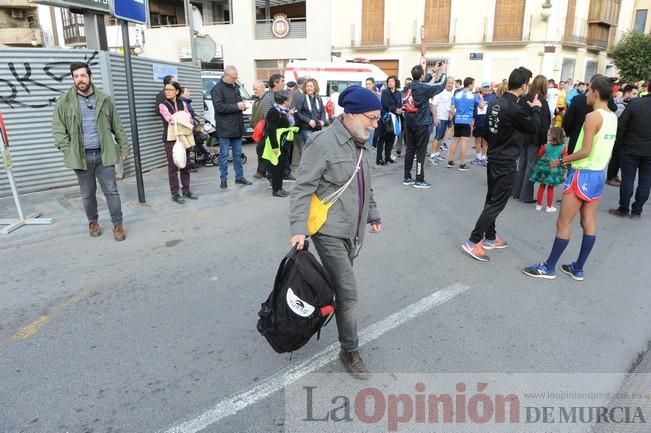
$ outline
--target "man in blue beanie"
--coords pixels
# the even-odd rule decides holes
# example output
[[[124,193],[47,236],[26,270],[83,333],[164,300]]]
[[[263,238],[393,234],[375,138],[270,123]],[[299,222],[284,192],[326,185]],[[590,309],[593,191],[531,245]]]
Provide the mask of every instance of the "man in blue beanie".
[[[413,185],[417,188],[431,188],[431,184],[424,180],[424,166],[430,135],[429,128],[434,124],[429,102],[432,97],[444,90],[447,79],[445,72],[447,68],[447,64],[439,62],[433,72],[441,72],[437,82],[434,74],[426,74],[422,65],[417,65],[412,68],[411,73],[413,79],[409,89],[414,109],[405,109],[406,129],[406,141],[407,149],[405,155],[404,177],[403,185]],[[414,155],[416,155],[417,165],[415,182],[411,175]],[[404,99],[407,94],[403,94]]]
[[[368,140],[372,130],[377,127],[381,112],[381,105],[375,94],[359,86],[349,86],[339,95],[338,104],[344,108],[344,113],[335,118],[331,126],[313,134],[303,153],[295,186],[291,194],[290,211],[291,246],[302,250],[307,234],[307,223],[312,193],[322,200],[329,195],[339,192],[340,196],[329,209],[326,222],[314,233],[309,233],[323,265],[329,274],[336,296],[335,314],[341,348],[340,359],[349,373],[359,379],[367,379],[368,372],[360,355],[355,308],[358,296],[353,266],[353,261],[360,249],[364,237],[366,224],[370,224],[370,233],[378,233],[383,229],[371,186],[371,173],[366,155],[368,151]]]

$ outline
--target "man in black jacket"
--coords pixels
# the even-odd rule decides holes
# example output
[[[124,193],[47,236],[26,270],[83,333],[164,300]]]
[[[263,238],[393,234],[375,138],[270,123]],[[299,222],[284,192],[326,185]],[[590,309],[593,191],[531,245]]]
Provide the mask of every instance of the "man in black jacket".
[[[235,177],[235,183],[245,185],[252,185],[244,176],[241,157],[242,145],[242,139],[244,131],[243,114],[247,107],[241,98],[238,82],[238,70],[230,65],[225,68],[223,76],[211,91],[211,97],[214,108],[215,118],[215,126],[220,143],[220,175],[221,181],[220,188],[227,189],[228,163],[229,148],[232,148]]]
[[[633,191],[636,174],[638,174],[638,185],[635,195],[635,201],[630,209],[630,219],[639,219],[644,205],[649,198],[651,187],[651,95],[631,101],[619,118],[617,137],[615,146],[621,146],[620,162],[622,177],[620,188],[620,199],[619,208],[608,210],[611,214],[622,217],[629,217],[629,206]]]
[[[571,102],[563,119],[563,128],[569,140],[568,145],[568,154],[573,154],[579,135],[587,114],[593,111],[593,109],[587,102],[587,91],[574,97]],[[615,113],[617,110],[617,106],[611,96],[608,102],[608,108]],[[591,82],[596,78],[602,76],[601,74],[595,74],[590,81]]]
[[[542,104],[537,95],[527,103],[531,109],[530,115],[525,108],[518,104],[518,99],[526,93],[529,81],[532,76],[532,71],[520,66],[509,75],[507,92],[490,103],[487,111],[488,121],[487,183],[488,187],[484,208],[469,239],[464,242],[462,249],[472,257],[480,261],[489,261],[485,250],[506,248],[508,244],[496,235],[495,221],[506,205],[513,189],[516,173],[516,161],[520,156],[528,134],[536,134],[540,124],[540,108]]]
[[[431,184],[424,179],[424,166],[429,140],[429,128],[433,123],[433,118],[430,107],[430,99],[443,90],[447,80],[446,71],[447,65],[439,63],[435,68],[435,72],[442,71],[437,82],[433,74],[425,75],[423,65],[417,65],[412,68],[411,73],[413,79],[407,92],[411,91],[412,98],[417,111],[413,112],[405,111],[406,125],[406,139],[407,149],[405,155],[404,177],[403,185],[413,185],[417,188],[431,188]],[[415,182],[411,176],[414,156],[416,154],[417,164],[416,177]]]

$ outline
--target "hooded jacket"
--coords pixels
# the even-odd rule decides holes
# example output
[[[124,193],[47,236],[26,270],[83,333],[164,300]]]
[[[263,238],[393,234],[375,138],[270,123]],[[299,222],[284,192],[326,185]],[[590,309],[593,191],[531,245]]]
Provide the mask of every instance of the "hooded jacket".
[[[413,99],[418,111],[414,113],[409,113],[405,112],[405,117],[407,125],[412,126],[428,126],[433,124],[433,117],[430,110],[430,98],[444,90],[447,81],[447,77],[445,73],[442,73],[438,81],[435,81],[435,77],[428,73],[423,81],[417,80],[412,81],[408,89],[403,92],[401,96],[405,97],[408,91],[411,90]]]

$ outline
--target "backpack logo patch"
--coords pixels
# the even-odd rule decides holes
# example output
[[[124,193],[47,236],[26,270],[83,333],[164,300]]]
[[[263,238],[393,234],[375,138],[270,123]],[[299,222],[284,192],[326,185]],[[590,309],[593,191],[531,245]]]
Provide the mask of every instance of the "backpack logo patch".
[[[296,314],[302,317],[308,317],[312,315],[315,310],[315,307],[306,302],[302,300],[293,292],[291,288],[288,288],[286,294],[287,304],[292,311]]]

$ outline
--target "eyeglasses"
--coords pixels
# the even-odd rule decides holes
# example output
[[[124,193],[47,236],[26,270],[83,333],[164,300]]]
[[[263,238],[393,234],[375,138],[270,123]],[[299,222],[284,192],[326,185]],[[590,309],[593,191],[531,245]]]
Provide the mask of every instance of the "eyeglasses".
[[[370,116],[364,113],[358,113],[362,115],[373,122],[379,122],[380,118],[379,116]]]

